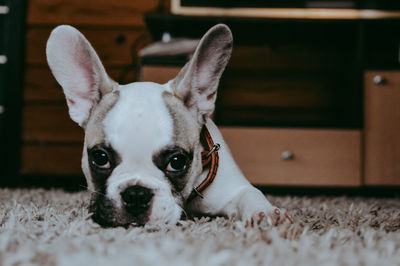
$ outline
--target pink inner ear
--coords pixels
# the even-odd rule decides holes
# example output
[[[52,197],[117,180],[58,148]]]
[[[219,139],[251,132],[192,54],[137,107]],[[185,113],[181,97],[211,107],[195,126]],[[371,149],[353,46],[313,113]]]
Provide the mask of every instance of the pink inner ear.
[[[97,84],[95,78],[92,62],[93,61],[90,55],[90,52],[81,46],[75,48],[81,50],[74,53],[74,59],[77,65],[78,75],[74,78],[76,78],[76,89],[78,89],[77,94],[80,98],[87,99],[92,101],[98,97],[96,89]]]
[[[201,93],[202,94],[204,92],[210,87],[210,82],[211,84],[212,77],[210,77],[209,66],[206,64],[199,64],[197,70],[197,86],[200,94]]]

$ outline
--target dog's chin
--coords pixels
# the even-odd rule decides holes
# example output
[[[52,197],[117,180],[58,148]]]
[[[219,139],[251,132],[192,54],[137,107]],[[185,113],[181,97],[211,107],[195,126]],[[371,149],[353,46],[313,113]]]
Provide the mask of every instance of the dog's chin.
[[[159,226],[175,224],[180,220],[182,213],[182,209],[177,205],[170,208],[164,208],[160,209],[153,205],[150,209],[143,213],[137,214],[133,214],[123,209],[116,207],[113,201],[105,196],[93,198],[88,211],[93,215],[91,217],[94,222],[105,228],[116,227],[141,227],[147,225],[157,225]]]
[[[130,215],[121,215],[117,213],[105,213],[101,211],[97,211],[93,212],[91,217],[94,222],[100,225],[100,226],[104,228],[119,227],[126,227],[124,228],[133,227],[140,227],[145,225],[148,224],[149,219],[147,214],[142,214],[136,217],[130,217]]]
[[[138,223],[138,221],[130,221],[124,217],[115,205],[112,200],[111,200],[106,197],[102,196],[98,196],[93,198],[91,204],[88,211],[92,214],[91,217],[94,222],[105,228],[110,227],[116,227],[121,226],[125,227],[133,222]]]

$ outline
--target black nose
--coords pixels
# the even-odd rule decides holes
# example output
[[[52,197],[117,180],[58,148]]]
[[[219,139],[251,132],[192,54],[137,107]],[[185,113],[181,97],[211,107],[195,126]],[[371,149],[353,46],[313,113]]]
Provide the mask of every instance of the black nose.
[[[150,202],[153,196],[153,194],[150,189],[144,188],[146,187],[139,186],[135,185],[137,186],[132,186],[127,188],[122,192],[120,193],[126,209],[129,213],[136,215],[142,214],[148,210],[150,205]]]

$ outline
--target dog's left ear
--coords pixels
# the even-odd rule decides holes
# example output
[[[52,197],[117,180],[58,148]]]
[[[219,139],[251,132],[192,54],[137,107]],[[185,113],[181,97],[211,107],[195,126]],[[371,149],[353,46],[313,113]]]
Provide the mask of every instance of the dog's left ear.
[[[200,41],[192,58],[183,68],[175,79],[171,82],[171,86],[175,95],[184,101],[185,105],[189,108],[197,108],[201,115],[210,116],[214,111],[218,85],[221,76],[227,64],[231,54],[233,41],[232,34],[229,28],[223,24],[218,24],[209,30]]]

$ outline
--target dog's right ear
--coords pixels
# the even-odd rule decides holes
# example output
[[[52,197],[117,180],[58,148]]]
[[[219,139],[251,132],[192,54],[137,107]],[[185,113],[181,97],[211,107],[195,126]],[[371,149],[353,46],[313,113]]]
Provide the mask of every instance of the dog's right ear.
[[[68,104],[70,117],[83,128],[89,117],[92,108],[98,103],[102,96],[112,90],[116,83],[109,78],[97,54],[85,37],[77,30],[70,26],[63,25],[58,27],[53,30],[47,42],[46,50],[47,60],[54,76],[63,89]]]

